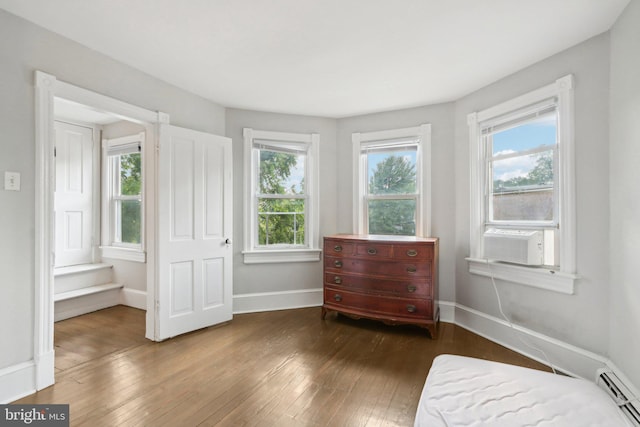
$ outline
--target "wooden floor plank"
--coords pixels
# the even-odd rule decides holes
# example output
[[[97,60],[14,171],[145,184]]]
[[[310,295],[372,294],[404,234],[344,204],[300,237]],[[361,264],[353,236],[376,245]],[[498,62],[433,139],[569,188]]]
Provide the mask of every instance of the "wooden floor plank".
[[[424,330],[410,326],[388,326],[378,322],[351,319],[333,314],[320,321],[320,309],[316,308],[237,315],[229,324],[197,331],[160,343],[145,340],[145,312],[127,307],[119,306],[55,323],[56,369],[56,384],[14,403],[69,403],[72,426],[327,426],[411,426],[425,379],[434,357],[443,353],[465,355],[546,370],[542,365],[452,324],[441,323],[437,340],[431,340]]]

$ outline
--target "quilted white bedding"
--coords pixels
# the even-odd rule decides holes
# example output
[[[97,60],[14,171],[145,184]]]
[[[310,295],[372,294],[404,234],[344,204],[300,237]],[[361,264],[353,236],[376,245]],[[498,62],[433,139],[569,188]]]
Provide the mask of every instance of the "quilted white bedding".
[[[516,427],[532,426],[547,427],[630,426],[630,423],[608,395],[594,384],[588,381],[500,363],[465,357],[449,355],[442,355],[435,358],[420,399],[415,420],[415,427],[458,427],[465,426]]]

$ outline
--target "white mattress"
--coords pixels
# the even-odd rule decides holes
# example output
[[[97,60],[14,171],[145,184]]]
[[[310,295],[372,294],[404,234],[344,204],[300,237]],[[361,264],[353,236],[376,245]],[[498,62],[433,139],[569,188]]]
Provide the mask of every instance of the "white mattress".
[[[426,427],[449,427],[470,426],[513,427],[536,426],[543,427],[630,426],[631,424],[609,396],[595,384],[588,381],[500,363],[452,355],[442,355],[435,358],[424,387],[415,418],[415,426]]]

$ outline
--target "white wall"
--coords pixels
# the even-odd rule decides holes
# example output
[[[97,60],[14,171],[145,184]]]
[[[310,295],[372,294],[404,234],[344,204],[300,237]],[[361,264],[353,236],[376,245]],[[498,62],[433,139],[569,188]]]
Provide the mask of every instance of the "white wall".
[[[320,155],[320,192],[319,231],[320,237],[335,232],[337,207],[335,194],[337,186],[336,165],[336,121],[331,119],[233,109],[226,109],[226,122],[227,136],[233,139],[234,177],[234,292],[234,311],[245,311],[248,306],[240,301],[245,301],[243,295],[259,293],[276,293],[277,297],[268,297],[255,298],[251,306],[255,310],[286,307],[295,302],[305,291],[316,290],[308,295],[313,303],[319,306],[322,302],[321,292],[317,290],[322,288],[322,262],[283,263],[269,264],[244,264],[242,255],[243,245],[244,174],[243,153],[243,128],[251,128],[259,130],[299,133],[318,133],[320,137],[319,151]],[[290,291],[303,291],[294,295],[285,293]]]
[[[610,159],[610,267],[611,297],[610,358],[629,378],[636,386],[640,388],[640,276],[635,268],[640,258],[640,54],[640,1],[632,1],[615,24],[611,32]]]
[[[516,284],[498,281],[505,313],[518,325],[600,355],[608,353],[610,283],[608,274],[609,226],[608,192],[609,188],[608,138],[609,36],[605,33],[531,66],[465,97],[456,102],[455,122],[456,232],[456,303],[500,319],[496,297],[489,279],[469,274],[465,256],[469,256],[469,147],[467,117],[469,113],[481,110],[551,83],[562,76],[572,73],[575,77],[575,146],[577,201],[577,269],[581,279],[577,282],[574,295],[567,295]],[[558,363],[552,351],[550,357],[552,362]]]
[[[455,210],[455,195],[453,167],[454,157],[453,122],[453,103],[435,105],[346,118],[338,120],[337,174],[339,185],[337,195],[339,205],[337,228],[339,232],[351,233],[353,229],[353,196],[352,171],[353,167],[352,150],[352,133],[373,131],[411,127],[423,124],[431,124],[432,162],[432,237],[440,237],[439,282],[439,299],[445,301],[455,302],[455,279],[454,275],[455,251],[453,244],[455,232],[454,214]]]
[[[6,171],[21,172],[21,192],[0,191],[0,371],[33,359],[34,276],[35,172],[35,142],[34,71],[40,70],[54,75],[60,80],[152,110],[159,110],[170,114],[172,124],[223,135],[225,131],[225,108],[172,86],[5,12],[0,9],[0,145],[0,177]],[[0,402],[6,395],[0,386]]]

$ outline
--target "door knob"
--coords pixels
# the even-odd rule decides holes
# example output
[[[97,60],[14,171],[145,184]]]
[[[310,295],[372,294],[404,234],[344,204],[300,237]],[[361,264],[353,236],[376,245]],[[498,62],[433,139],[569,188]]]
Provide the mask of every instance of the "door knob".
[[[227,238],[225,241],[226,246],[227,245],[231,245],[231,239]]]

